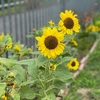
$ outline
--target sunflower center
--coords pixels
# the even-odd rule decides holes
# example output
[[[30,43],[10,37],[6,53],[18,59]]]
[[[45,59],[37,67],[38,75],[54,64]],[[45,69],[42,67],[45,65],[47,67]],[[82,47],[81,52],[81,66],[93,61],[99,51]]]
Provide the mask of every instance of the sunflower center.
[[[73,61],[71,65],[74,67],[75,65],[75,61]]]
[[[45,40],[44,42],[46,47],[49,49],[53,49],[57,47],[58,43],[58,41],[56,37],[52,36],[48,36]]]
[[[54,66],[50,66],[50,69],[54,68],[52,67]]]
[[[64,21],[64,26],[69,29],[73,28],[74,24],[73,20],[70,18],[66,18]]]

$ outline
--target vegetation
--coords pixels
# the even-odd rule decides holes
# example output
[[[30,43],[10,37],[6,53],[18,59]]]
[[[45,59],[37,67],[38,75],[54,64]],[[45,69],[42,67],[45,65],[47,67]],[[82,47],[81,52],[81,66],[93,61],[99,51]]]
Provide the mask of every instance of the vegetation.
[[[8,0],[4,0],[4,3],[8,3]],[[10,0],[10,2],[14,2],[14,0]],[[1,0],[0,0],[0,4],[2,4]]]
[[[34,30],[32,34],[28,37],[35,38],[35,48],[29,48],[19,42],[15,44],[10,35],[11,34],[6,34],[6,36],[3,32],[0,36],[0,57],[1,55],[0,62],[0,99],[7,100],[13,100],[11,99],[18,100],[56,100],[57,95],[58,97],[58,92],[66,87],[66,82],[69,83],[73,82],[73,72],[77,70],[79,66],[79,63],[77,59],[74,55],[74,51],[76,50],[76,46],[77,44],[74,39],[80,29],[80,24],[79,26],[78,20],[75,14],[71,10],[67,10],[63,13],[62,11],[60,14],[61,19],[59,20],[59,24],[56,25],[52,20],[50,21],[48,25],[38,30]],[[3,55],[8,52],[8,55],[5,59]],[[69,26],[69,22],[71,23]]]
[[[90,54],[89,61],[88,59],[86,66],[85,64],[85,69],[82,71],[81,72],[79,76],[77,78],[73,83],[71,86],[68,96],[65,97],[65,100],[99,100],[100,98],[100,80],[99,76],[100,72],[100,60],[99,62],[100,54],[100,43],[99,41],[96,49],[91,55]]]

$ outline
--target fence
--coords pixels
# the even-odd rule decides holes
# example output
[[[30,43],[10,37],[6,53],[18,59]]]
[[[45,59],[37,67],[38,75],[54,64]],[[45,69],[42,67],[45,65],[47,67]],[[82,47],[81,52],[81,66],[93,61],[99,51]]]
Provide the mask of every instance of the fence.
[[[48,6],[48,4],[52,3],[53,0],[51,0],[51,2],[49,1],[45,2],[45,0],[41,0],[43,1],[41,2],[38,0],[41,4],[40,6],[37,4],[38,7],[37,8],[33,6],[36,0],[27,0],[29,1],[27,2],[26,0],[23,1],[19,0],[14,0],[14,2],[12,3],[8,0],[8,3],[6,4],[4,4],[4,0],[1,0],[1,4],[0,6],[2,14],[0,18],[0,23],[3,23],[0,26],[0,32],[4,32],[6,34],[10,33],[11,35],[12,33],[12,36],[15,42],[20,41],[20,42],[28,45],[29,46],[31,46],[33,43],[32,39],[25,38],[27,37],[25,36],[31,33],[33,28],[39,29],[42,26],[47,25],[49,20],[51,19],[55,21],[56,23],[59,19],[59,14],[61,10],[61,6],[59,2],[56,1],[58,0],[54,0],[55,1],[54,4],[52,4]],[[28,3],[29,2],[33,3],[32,4]]]
[[[10,7],[16,5],[14,4],[18,5],[21,3],[22,4],[25,2],[23,1],[19,2],[17,1],[14,3],[15,2],[10,2],[10,4],[8,4],[0,5],[0,9],[2,9],[2,7],[7,8],[8,8],[9,5]]]
[[[27,37],[25,36],[31,33],[33,28],[39,29],[42,26],[47,25],[48,21],[52,19],[53,21],[57,23],[59,19],[59,13],[64,10],[67,9],[71,9],[73,10],[80,15],[80,18],[82,18],[84,12],[91,10],[94,6],[92,5],[94,4],[96,0],[13,0],[12,4],[10,1],[12,0],[8,0],[8,3],[6,4],[5,5],[4,0],[1,0],[0,11],[0,32],[5,32],[3,33],[8,34],[8,33],[12,34],[12,36],[15,42],[20,41],[20,42],[29,46],[33,45],[34,44],[32,39],[25,38]],[[85,8],[84,6],[85,4]]]

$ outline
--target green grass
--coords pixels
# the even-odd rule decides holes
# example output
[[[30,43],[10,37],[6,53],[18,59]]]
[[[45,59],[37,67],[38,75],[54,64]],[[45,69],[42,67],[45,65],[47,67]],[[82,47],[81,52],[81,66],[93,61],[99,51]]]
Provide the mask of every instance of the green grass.
[[[64,100],[100,100],[100,42],[99,42],[96,49],[90,56],[88,60],[86,65],[85,66],[84,70],[83,71],[82,70],[80,74],[72,85],[72,87],[71,87],[68,95],[66,96]],[[82,93],[76,92],[81,89],[89,90],[88,89],[90,90],[87,92],[87,97],[85,97]]]
[[[98,35],[99,34],[94,33],[96,34],[92,33],[94,34],[90,33],[86,33],[85,31],[81,31],[83,32],[80,32],[76,38],[76,39],[78,43],[78,45],[77,50],[78,48],[77,58],[80,59],[84,57],[89,51],[92,46]]]

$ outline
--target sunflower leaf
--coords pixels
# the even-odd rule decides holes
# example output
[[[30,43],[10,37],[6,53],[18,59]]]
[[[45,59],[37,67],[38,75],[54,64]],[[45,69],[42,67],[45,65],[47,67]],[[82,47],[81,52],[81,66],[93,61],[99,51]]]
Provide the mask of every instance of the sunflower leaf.
[[[75,38],[76,35],[75,34],[69,35],[71,34],[67,34],[66,36],[65,34],[64,42],[68,41],[66,42],[68,42]]]
[[[66,62],[71,60],[73,57],[67,56],[68,57],[61,58],[61,62],[58,64],[62,64]]]
[[[13,90],[12,88],[11,95],[13,99],[14,100],[20,100],[20,95],[14,88]]]
[[[6,85],[6,83],[0,83],[0,97],[4,94]]]
[[[42,66],[44,64],[48,61],[47,57],[45,57],[41,55],[39,55],[37,59],[37,62],[38,66]]]
[[[32,65],[30,65],[26,68],[28,69],[28,73],[32,78],[33,80],[34,78],[34,82],[35,81],[38,75],[38,72],[36,64]]]
[[[56,100],[56,98],[54,94],[52,93],[43,98],[40,100]]]
[[[32,100],[35,98],[35,94],[33,89],[26,86],[22,87],[20,90],[20,94],[21,98],[25,99]]]
[[[10,67],[14,66],[17,62],[17,61],[13,59],[1,58],[0,59],[0,63],[4,64],[6,67]]]
[[[64,82],[69,82],[67,81],[73,79],[73,74],[72,73],[68,71],[67,67],[66,67],[62,65],[63,66],[59,65],[54,73],[56,79],[61,81]]]
[[[30,59],[18,61],[18,63],[16,64],[23,65],[29,65],[34,64],[36,59],[34,58],[35,59]]]
[[[16,65],[13,67],[13,71],[16,77],[17,84],[21,84],[22,82],[26,81],[26,73],[25,69],[21,66],[20,65]]]

